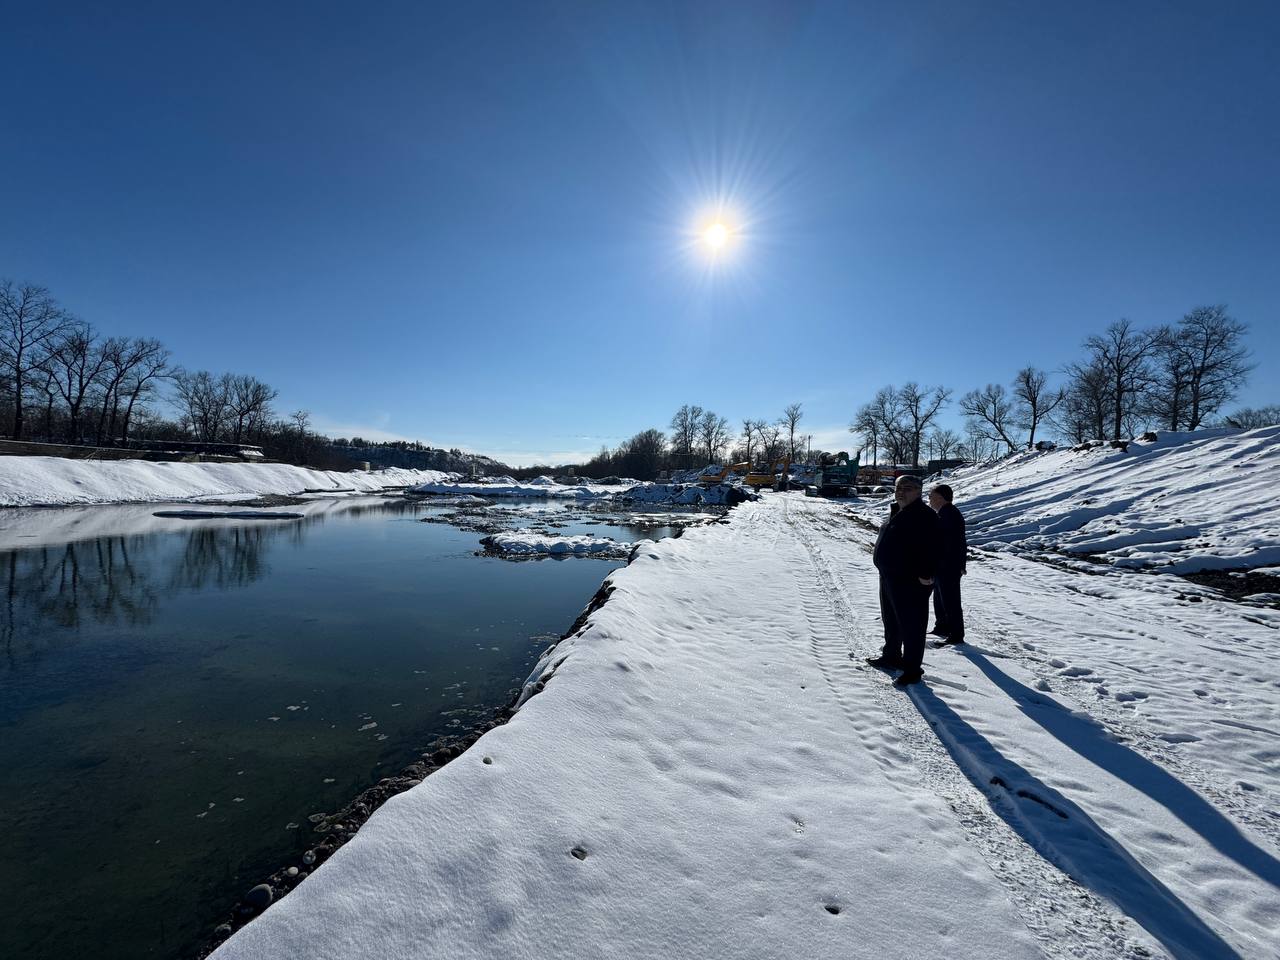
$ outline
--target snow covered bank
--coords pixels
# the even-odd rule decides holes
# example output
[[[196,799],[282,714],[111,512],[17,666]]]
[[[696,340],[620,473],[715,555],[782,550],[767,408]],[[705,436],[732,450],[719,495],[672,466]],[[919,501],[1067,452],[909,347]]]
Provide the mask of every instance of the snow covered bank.
[[[294,494],[309,490],[353,490],[360,493],[375,493],[388,488],[444,480],[454,475],[433,471],[396,468],[368,473],[324,471],[283,464],[154,462],[139,460],[93,461],[46,457],[0,456],[0,506],[146,502],[275,494]]]
[[[625,559],[634,544],[621,543],[610,538],[600,538],[583,535],[573,536],[560,536],[540,534],[530,530],[522,529],[482,537],[481,542],[486,551],[515,558],[589,556],[604,559]]]
[[[460,480],[455,477],[421,483],[411,488],[408,493],[427,496],[456,495],[468,495],[486,498],[561,498],[583,500],[606,499],[629,488],[632,482],[615,485],[591,484],[562,484],[546,476],[522,483],[510,477],[484,478],[483,482],[475,480]]]
[[[1280,426],[1247,431],[1219,430],[1159,435],[1155,442],[1133,441],[1126,452],[1109,448],[1019,454],[988,467],[964,468],[947,476],[968,523],[970,543],[994,549],[1021,551],[1050,550],[1099,555],[1118,567],[1149,568],[1178,573],[1227,568],[1271,565],[1280,561],[1280,510],[1274,505],[1280,485]]]

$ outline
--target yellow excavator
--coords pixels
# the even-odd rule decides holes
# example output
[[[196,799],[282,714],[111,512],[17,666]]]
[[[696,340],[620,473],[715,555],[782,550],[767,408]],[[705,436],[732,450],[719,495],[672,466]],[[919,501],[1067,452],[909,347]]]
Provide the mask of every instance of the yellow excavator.
[[[744,475],[750,470],[750,465],[747,461],[734,464],[726,464],[719,472],[701,475],[698,479],[698,484],[709,487],[719,485],[725,481],[730,474]]]
[[[765,487],[777,489],[784,489],[788,479],[791,460],[789,456],[772,459],[766,468],[762,463],[751,468],[744,480],[744,484],[758,490]]]

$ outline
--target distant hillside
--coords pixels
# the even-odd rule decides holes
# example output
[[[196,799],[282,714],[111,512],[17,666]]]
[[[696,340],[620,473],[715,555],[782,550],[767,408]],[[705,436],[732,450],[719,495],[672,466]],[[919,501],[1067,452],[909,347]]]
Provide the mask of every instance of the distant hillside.
[[[332,445],[333,451],[354,461],[367,461],[376,469],[395,467],[447,471],[467,474],[472,472],[472,467],[480,475],[506,474],[512,471],[508,466],[487,456],[467,453],[457,449],[434,448],[407,442],[363,443],[357,438],[351,441],[335,440]]]
[[[946,476],[968,521],[970,544],[1014,551],[1053,551],[1097,555],[1117,567],[1150,568],[1179,573],[1280,564],[1280,509],[1275,505],[1280,484],[1280,425],[1249,431],[1221,429],[1159,435],[1155,441],[1132,441],[1125,452],[1111,447],[1018,454],[989,466],[962,468]]]

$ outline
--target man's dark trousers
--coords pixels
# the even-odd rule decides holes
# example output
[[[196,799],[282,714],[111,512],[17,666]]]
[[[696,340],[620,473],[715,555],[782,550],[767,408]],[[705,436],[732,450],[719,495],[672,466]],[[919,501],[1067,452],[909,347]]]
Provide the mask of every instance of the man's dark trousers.
[[[900,658],[904,672],[908,674],[921,672],[928,628],[930,587],[922,584],[916,578],[892,578],[881,576],[882,612],[887,598],[893,629],[894,649],[890,650],[889,641],[890,633],[889,620],[886,620],[886,656]]]
[[[940,571],[935,574],[933,591],[936,617],[941,632],[953,643],[964,641],[965,630],[961,598],[961,576],[960,572]]]
[[[883,648],[883,654],[886,659],[896,662],[902,662],[902,643],[896,617],[890,597],[887,578],[881,574],[879,588],[879,594],[881,617],[883,623],[885,640]]]

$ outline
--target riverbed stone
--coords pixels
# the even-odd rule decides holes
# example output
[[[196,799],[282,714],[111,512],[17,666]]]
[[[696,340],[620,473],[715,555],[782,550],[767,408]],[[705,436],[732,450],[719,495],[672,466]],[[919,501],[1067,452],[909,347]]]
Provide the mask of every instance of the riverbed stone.
[[[273,902],[274,894],[270,885],[264,883],[251,888],[245,896],[245,902],[256,910],[262,911]]]

